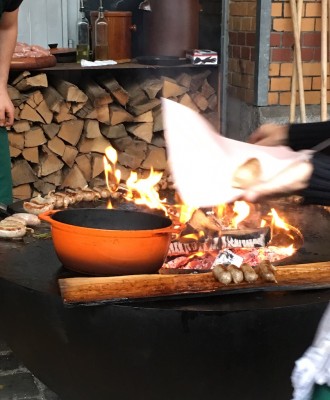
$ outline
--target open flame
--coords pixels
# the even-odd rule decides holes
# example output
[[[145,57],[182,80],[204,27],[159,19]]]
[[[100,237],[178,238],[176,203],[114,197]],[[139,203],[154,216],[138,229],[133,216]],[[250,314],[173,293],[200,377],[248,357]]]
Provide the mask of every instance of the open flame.
[[[115,192],[120,188],[123,192],[123,197],[128,201],[133,201],[135,204],[148,206],[151,209],[161,209],[167,214],[165,203],[167,199],[160,199],[156,186],[160,181],[162,177],[162,172],[158,172],[151,169],[148,178],[139,178],[136,172],[132,171],[129,177],[124,185],[120,185],[121,175],[120,171],[116,166],[118,159],[116,150],[112,146],[108,146],[105,151],[105,155],[103,159],[104,163],[104,168],[107,186],[111,193]],[[111,208],[112,206],[108,204],[108,208]]]
[[[221,204],[204,214],[199,210],[186,204],[169,204],[166,199],[160,199],[157,187],[162,177],[162,172],[155,171],[151,168],[149,176],[144,178],[139,178],[137,172],[132,171],[126,182],[121,182],[121,173],[117,166],[117,151],[111,145],[105,149],[104,168],[107,186],[111,193],[119,192],[125,200],[154,209],[162,210],[165,214],[171,218],[174,224],[178,223],[185,226],[191,224],[194,219],[198,218],[197,227],[194,232],[185,232],[179,239],[181,243],[189,243],[193,242],[204,243],[213,243],[215,231],[219,238],[227,229],[241,232],[246,228],[248,219],[252,229],[270,227],[271,239],[267,245],[267,251],[273,251],[281,258],[292,255],[302,243],[303,239],[299,230],[285,222],[273,207],[267,218],[251,218],[254,212],[256,216],[255,206],[244,201],[235,201],[232,205]],[[202,251],[194,252],[189,256],[193,257],[200,257],[209,253],[210,248]],[[107,208],[113,208],[110,201]]]

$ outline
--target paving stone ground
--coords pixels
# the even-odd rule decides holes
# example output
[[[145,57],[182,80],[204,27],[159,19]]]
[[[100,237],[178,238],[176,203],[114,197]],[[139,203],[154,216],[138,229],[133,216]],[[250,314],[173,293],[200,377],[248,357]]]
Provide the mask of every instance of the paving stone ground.
[[[24,366],[20,360],[18,360],[6,343],[0,338],[0,400],[61,400],[55,393],[51,391],[41,382]]]

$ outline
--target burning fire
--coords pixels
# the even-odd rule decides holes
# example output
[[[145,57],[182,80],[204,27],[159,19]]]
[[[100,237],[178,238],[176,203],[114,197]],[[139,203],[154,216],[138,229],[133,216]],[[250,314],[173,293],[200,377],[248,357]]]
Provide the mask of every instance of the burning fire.
[[[186,204],[169,204],[166,199],[160,199],[157,187],[162,177],[162,173],[151,169],[148,178],[138,178],[138,174],[133,170],[125,183],[121,182],[121,173],[117,166],[117,152],[111,145],[105,151],[104,162],[104,167],[107,186],[112,194],[120,192],[121,196],[127,201],[154,209],[161,210],[172,219],[174,224],[179,223],[187,228],[183,230],[177,241],[183,244],[197,243],[196,249],[188,254],[186,258],[200,259],[204,256],[211,254],[215,241],[217,241],[217,251],[222,238],[228,231],[241,236],[245,231],[264,232],[263,229],[270,230],[270,240],[265,246],[256,245],[253,251],[257,249],[260,257],[264,259],[268,257],[270,253],[275,254],[275,258],[280,259],[292,255],[302,243],[302,235],[298,229],[290,225],[281,218],[273,207],[268,216],[264,218],[256,211],[255,206],[244,201],[237,201],[230,205],[220,205],[209,210],[199,210]],[[107,208],[113,208],[110,201]]]

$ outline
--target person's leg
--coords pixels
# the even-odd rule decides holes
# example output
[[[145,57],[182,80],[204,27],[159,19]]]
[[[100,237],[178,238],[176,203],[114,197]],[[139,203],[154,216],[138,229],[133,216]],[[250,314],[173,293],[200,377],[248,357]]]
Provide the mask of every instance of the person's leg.
[[[312,400],[330,400],[330,387],[326,385],[315,385],[312,397]]]
[[[0,127],[0,202],[6,205],[12,204],[12,184],[11,167],[11,163],[9,149],[8,137],[6,129]]]

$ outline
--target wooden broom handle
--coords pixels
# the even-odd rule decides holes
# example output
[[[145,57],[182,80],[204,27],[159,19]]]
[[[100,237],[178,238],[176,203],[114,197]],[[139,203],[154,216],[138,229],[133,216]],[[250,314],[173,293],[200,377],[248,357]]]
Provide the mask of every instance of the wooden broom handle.
[[[323,121],[327,120],[327,63],[328,59],[327,50],[327,26],[328,0],[322,0],[321,26],[321,120]]]
[[[301,122],[306,122],[305,100],[304,96],[303,75],[301,57],[300,35],[299,34],[298,19],[297,15],[296,2],[295,0],[290,0],[291,12],[292,16],[293,28],[295,47],[295,51],[297,63],[298,84],[299,94],[300,105],[301,117]]]
[[[293,68],[292,73],[291,93],[290,112],[290,123],[296,122],[295,121],[296,110],[297,82],[297,64],[296,53],[294,52]],[[303,0],[298,0],[297,8],[298,32],[300,38],[301,28],[302,8],[303,4]]]

